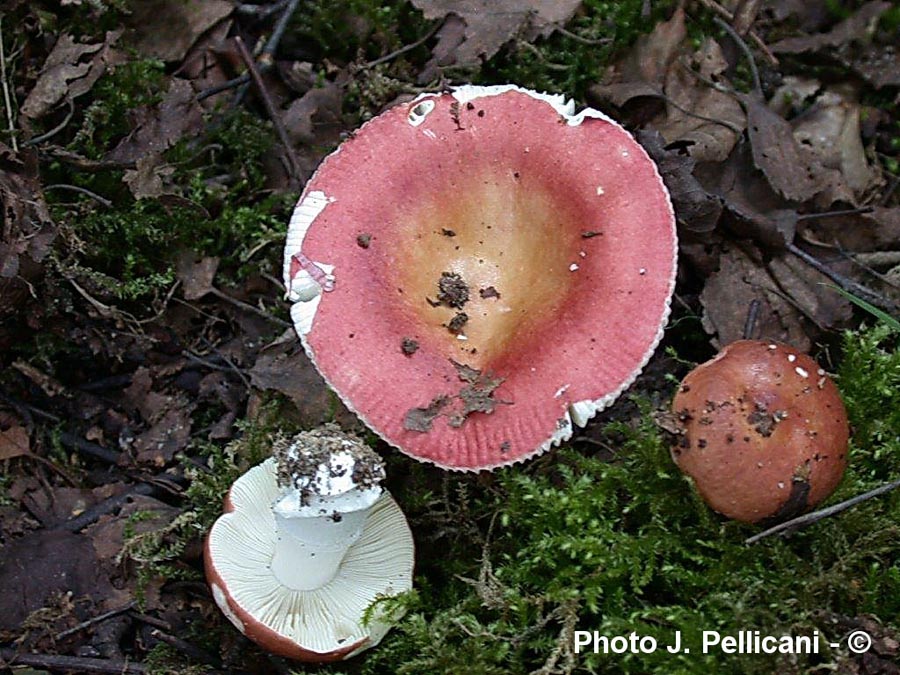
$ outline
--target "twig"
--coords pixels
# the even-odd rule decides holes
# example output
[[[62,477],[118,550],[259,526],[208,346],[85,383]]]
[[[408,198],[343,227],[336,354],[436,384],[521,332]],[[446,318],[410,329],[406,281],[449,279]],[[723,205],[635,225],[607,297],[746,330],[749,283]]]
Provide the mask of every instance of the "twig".
[[[92,160],[58,146],[49,146],[45,148],[41,148],[41,152],[81,170],[89,172],[99,172],[112,170],[135,169],[135,163],[130,161]]]
[[[83,673],[97,673],[113,675],[142,675],[149,672],[144,665],[127,661],[46,654],[28,653],[20,653],[13,649],[5,648],[0,648],[0,658],[7,665],[21,665],[56,671],[67,671]]]
[[[17,133],[8,82],[7,83],[5,45],[3,41],[3,30],[2,15],[0,15],[0,79],[2,79],[2,86],[7,117],[8,127],[8,131],[13,151],[18,154]]]
[[[852,209],[839,210],[817,213],[801,214],[797,216],[797,220],[800,221],[812,219],[818,219],[850,215],[864,214],[872,212],[874,208],[870,206],[863,207]]]
[[[278,111],[264,83],[254,60],[240,36],[236,36],[234,39],[242,59],[250,72],[253,81],[274,126],[277,134],[285,150],[290,166],[293,179],[299,179],[301,166]]]
[[[164,632],[159,629],[153,629],[150,633],[151,636],[171,646],[186,655],[193,660],[198,661],[219,670],[223,667],[220,660],[202,649],[177,637]]]
[[[235,12],[239,14],[252,17],[260,20],[264,20],[284,8],[290,0],[280,0],[277,2],[268,6],[264,5],[250,4],[243,3],[236,6]]]
[[[755,60],[751,51],[741,36],[727,23],[718,17],[714,17],[713,21],[729,35],[743,53],[747,60],[750,68],[753,81],[753,93],[759,100],[763,100],[761,81]]]
[[[444,22],[438,22],[423,36],[414,42],[373,60],[361,66],[359,70],[363,71],[389,61],[422,45],[435,34],[442,26]]]
[[[213,287],[210,291],[211,294],[231,304],[244,310],[252,312],[274,324],[285,327],[290,327],[291,324],[260,309],[254,306],[236,299],[226,294],[217,288]]]
[[[127,611],[134,607],[135,601],[128,603],[128,604],[91,618],[73,627],[59,633],[54,637],[54,641],[59,641],[84,629],[90,627]]]
[[[58,528],[69,532],[76,533],[98,521],[100,517],[111,514],[121,507],[130,499],[136,496],[151,496],[156,490],[155,486],[147,483],[140,483],[123,493],[106,499],[75,517],[71,518],[60,524]]]
[[[873,290],[830,269],[813,256],[790,242],[787,246],[788,251],[808,264],[846,291],[854,294],[883,310],[894,313],[898,310],[895,303]]]
[[[107,208],[112,208],[113,202],[85,188],[78,186],[66,184],[52,184],[44,187],[44,192],[55,189],[60,189],[72,191],[83,194],[91,198],[100,203]]]
[[[74,115],[75,109],[74,100],[68,97],[69,111],[61,123],[47,132],[36,137],[29,139],[23,143],[24,148],[39,144],[51,138],[64,129],[69,123]]]
[[[259,60],[261,68],[268,69],[274,63],[274,55],[291,19],[299,4],[299,0],[288,0],[284,11],[278,20],[268,41],[267,41]]]
[[[748,33],[750,38],[763,54],[772,67],[780,65],[778,60],[758,34],[751,29]],[[734,21],[734,15],[728,10],[714,0],[699,0],[700,3],[729,22]]]
[[[231,89],[246,83],[249,83],[250,79],[250,73],[245,73],[241,75],[214,86],[208,88],[198,93],[196,97],[197,101],[202,101],[214,95]]]
[[[694,118],[723,126],[727,128],[739,136],[743,133],[743,129],[728,120],[723,120],[710,117],[700,114],[683,107],[673,99],[661,91],[657,91],[655,95],[668,104],[672,106],[684,114]],[[688,68],[690,72],[694,71]]]
[[[856,496],[832,506],[797,517],[756,534],[746,539],[745,544],[753,544],[764,538],[783,532],[792,533],[796,530],[846,510],[860,503],[889,492],[900,487],[900,480],[897,480]]]
[[[754,298],[749,305],[745,322],[743,329],[742,336],[745,340],[751,339],[756,327],[758,315],[761,303],[758,298]]]

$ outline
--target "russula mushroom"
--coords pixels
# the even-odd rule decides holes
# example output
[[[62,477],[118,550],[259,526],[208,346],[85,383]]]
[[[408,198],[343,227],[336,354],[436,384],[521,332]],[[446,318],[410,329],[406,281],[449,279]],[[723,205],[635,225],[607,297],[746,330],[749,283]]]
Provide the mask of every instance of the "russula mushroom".
[[[422,95],[371,120],[324,161],[305,189],[290,222],[284,261],[284,277],[295,326],[313,363],[342,400],[378,435],[407,454],[446,468],[465,470],[489,469],[527,459],[566,439],[630,385],[654,351],[666,323],[676,267],[676,236],[672,206],[655,164],[624,129],[595,109],[576,111],[562,96],[536,93],[513,86],[464,86],[447,93]]]
[[[728,517],[745,522],[776,521],[796,515],[826,499],[840,482],[847,462],[849,428],[845,409],[834,383],[812,358],[783,343],[743,340],[729,344],[716,357],[692,370],[684,379],[672,403],[682,431],[671,451],[678,468],[691,477],[700,495],[710,507]]]
[[[205,572],[217,605],[240,631],[268,651],[295,660],[323,662],[348,658],[377,644],[390,628],[392,618],[377,612],[367,624],[363,614],[374,600],[411,589],[414,554],[413,537],[402,513],[392,497],[377,484],[385,475],[380,458],[359,439],[342,432],[333,424],[325,427],[276,442],[272,457],[238,478],[227,495],[223,514],[213,526],[205,543]]]

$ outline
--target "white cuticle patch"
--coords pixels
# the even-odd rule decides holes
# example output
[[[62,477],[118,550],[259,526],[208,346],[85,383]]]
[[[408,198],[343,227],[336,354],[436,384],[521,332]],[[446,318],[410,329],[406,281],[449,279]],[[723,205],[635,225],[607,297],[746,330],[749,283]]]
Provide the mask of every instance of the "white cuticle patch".
[[[644,276],[645,275],[647,271],[646,268],[640,268],[639,270],[639,274],[642,276]]]
[[[598,186],[596,189],[596,193],[599,197],[600,196],[604,195],[604,190],[602,186]]]
[[[562,386],[555,392],[554,397],[555,398],[559,398],[567,391],[570,386],[571,385],[567,384]]]
[[[423,123],[427,117],[435,109],[435,103],[433,99],[428,98],[421,100],[415,101],[409,110],[407,118],[410,125],[416,127]]]
[[[795,371],[799,376],[803,378],[807,378],[808,376],[808,372],[804,369],[798,366],[799,367],[795,367]]]
[[[792,363],[796,360],[796,356],[793,354],[789,354],[787,358],[788,358],[788,361]]]
[[[769,350],[775,350],[777,349],[777,345],[773,344],[768,345],[768,347]]]
[[[820,367],[817,371],[817,375],[822,376],[826,375],[825,374],[825,370],[821,368]]]
[[[437,140],[437,135],[431,130],[430,129],[426,129],[421,133],[427,137],[433,140]]]
[[[228,602],[227,597],[224,592],[218,584],[212,583],[211,587],[213,598],[223,613],[242,634],[246,631],[243,623],[240,619],[232,610]]]
[[[579,265],[575,263],[573,263],[569,266],[569,270],[573,272],[578,270],[579,269]]]
[[[291,314],[298,333],[304,335],[310,331],[323,289],[321,282],[330,287],[334,285],[334,265],[309,260],[322,274],[316,273],[317,279],[306,270],[301,270],[295,275],[290,274],[295,256],[301,255],[303,242],[311,225],[334,199],[327,196],[323,191],[313,191],[304,195],[294,210],[289,224],[283,264],[283,278],[286,290],[286,298],[292,303]]]

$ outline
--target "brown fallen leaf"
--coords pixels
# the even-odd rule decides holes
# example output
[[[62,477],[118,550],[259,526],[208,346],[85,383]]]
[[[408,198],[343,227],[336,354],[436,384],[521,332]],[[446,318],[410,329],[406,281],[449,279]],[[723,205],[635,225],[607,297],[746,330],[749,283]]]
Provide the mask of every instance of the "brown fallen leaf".
[[[867,45],[863,50],[859,50],[848,58],[842,60],[850,67],[876,88],[900,86],[900,52],[895,45],[887,44],[879,44],[875,45]]]
[[[0,221],[0,350],[5,348],[4,332],[12,333],[22,326],[16,323],[16,311],[26,304],[35,283],[43,273],[43,263],[56,236],[57,229],[52,220],[41,189],[38,172],[38,158],[34,151],[24,150],[17,154],[5,145],[0,144],[0,201],[3,217]]]
[[[249,372],[253,387],[277,391],[288,397],[296,406],[301,424],[310,427],[330,421],[336,421],[342,424],[348,423],[353,427],[356,423],[355,417],[331,391],[295,340],[289,342],[277,343],[263,350]]]
[[[164,180],[174,173],[174,167],[163,163],[163,157],[158,154],[149,154],[136,160],[136,169],[125,171],[123,180],[128,186],[135,199],[154,198],[164,194]]]
[[[95,549],[89,538],[62,530],[44,530],[33,532],[17,539],[14,545],[5,547],[0,560],[0,597],[4,598],[3,610],[0,614],[0,631],[21,631],[23,621],[28,615],[44,606],[56,595],[70,593],[72,598],[91,597],[99,605],[113,590],[108,578],[100,569]]]
[[[129,163],[134,162],[149,155],[160,155],[183,137],[199,133],[203,127],[202,110],[197,102],[193,88],[187,80],[173,77],[162,101],[157,105],[140,107],[132,113],[132,132],[105,156],[105,161]]]
[[[666,150],[662,136],[657,132],[650,130],[638,130],[635,137],[656,163],[672,199],[677,219],[680,226],[692,232],[700,233],[709,232],[715,229],[722,212],[722,202],[720,198],[709,192],[702,186],[693,173],[696,162],[691,156],[674,150]]]
[[[198,258],[192,251],[184,251],[176,257],[176,276],[181,281],[184,298],[190,301],[198,299],[213,291],[213,283],[219,264],[219,258],[208,256]]]
[[[320,144],[328,146],[337,141],[342,126],[341,107],[343,96],[343,88],[335,82],[328,82],[324,86],[311,89],[299,98],[293,101],[283,115],[284,125],[293,144]],[[325,139],[326,134],[331,137]]]
[[[879,17],[891,7],[891,2],[876,0],[865,4],[852,15],[838,24],[828,32],[789,38],[779,41],[769,46],[774,53],[795,54],[817,51],[827,47],[836,47],[855,40],[863,40],[873,32]]]
[[[659,97],[663,90],[668,73],[687,36],[684,11],[682,7],[678,7],[670,20],[658,24],[651,33],[640,37],[633,48],[619,61],[608,68],[601,83],[590,88],[590,93],[593,98],[609,102],[618,107],[626,105],[631,99],[644,96]]]
[[[684,67],[672,67],[667,75],[664,90],[667,97],[666,119],[654,124],[669,143],[682,141],[690,144],[689,151],[697,162],[712,161],[723,161],[729,154],[740,137],[746,125],[746,115],[737,100],[732,96],[709,86],[693,75]],[[707,38],[691,59],[693,68],[707,80],[720,80],[729,66],[718,43],[711,38]]]
[[[130,29],[126,37],[132,46],[144,56],[159,58],[165,61],[181,61],[194,43],[208,30],[231,14],[233,10],[233,4],[224,0],[143,0],[130,7],[128,22]]]
[[[815,165],[815,160],[811,153],[799,145],[788,122],[774,112],[762,101],[753,96],[741,94],[740,98],[747,112],[748,131],[754,163],[766,176],[773,188],[786,199],[801,202],[812,198],[827,187],[827,181],[821,168]]]
[[[557,26],[565,24],[581,6],[583,0],[412,0],[412,4],[423,13],[426,19],[444,19],[449,13],[464,19],[466,26],[464,41],[456,47],[454,64],[463,67],[475,66],[497,53],[502,46],[519,34],[526,40],[533,40],[540,36],[546,37],[556,30]],[[441,60],[446,61],[449,55],[445,43],[442,47]]]
[[[714,346],[719,348],[731,342],[742,338],[749,309],[754,301],[759,302],[755,331],[749,337],[756,339],[771,339],[788,343],[805,352],[812,345],[798,312],[779,290],[762,265],[762,254],[752,243],[740,247],[730,246],[721,253],[719,269],[707,279],[700,297],[703,308],[702,325],[709,335]]]
[[[0,461],[7,460],[27,455],[30,453],[30,440],[28,432],[23,426],[17,424],[4,429],[0,429]]]
[[[455,14],[448,14],[436,35],[437,41],[432,49],[431,57],[417,77],[417,84],[425,84],[438,78],[442,68],[453,65],[456,58],[456,52],[465,39],[467,25],[463,19]]]
[[[23,103],[20,112],[26,117],[33,119],[41,118],[54,107],[65,100],[71,100],[88,92],[109,67],[123,62],[124,56],[112,48],[120,36],[121,32],[107,32],[103,43],[84,44],[76,42],[70,35],[64,34],[59,37],[53,49],[46,59],[37,81]]]

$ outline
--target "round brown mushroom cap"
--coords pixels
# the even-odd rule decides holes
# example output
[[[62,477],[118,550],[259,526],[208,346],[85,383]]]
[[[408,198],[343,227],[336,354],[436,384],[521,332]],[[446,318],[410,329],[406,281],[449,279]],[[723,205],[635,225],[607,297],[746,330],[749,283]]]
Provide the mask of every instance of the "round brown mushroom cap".
[[[815,506],[831,494],[840,481],[846,466],[849,430],[845,408],[834,383],[812,358],[783,343],[743,340],[727,345],[715,358],[695,368],[685,378],[672,404],[684,432],[671,452],[677,466],[694,480],[697,490],[710,507],[728,517],[745,522],[786,519]]]

